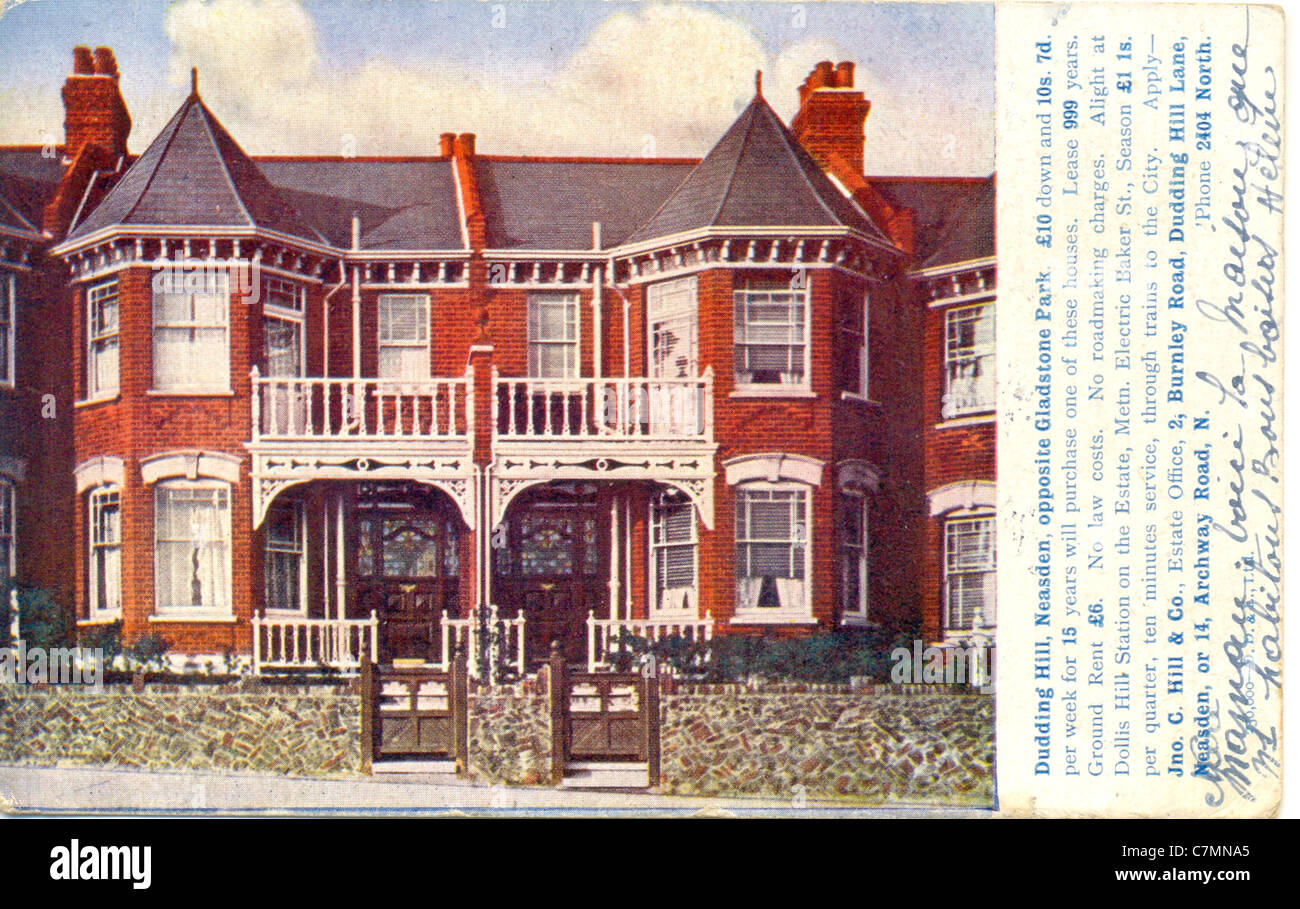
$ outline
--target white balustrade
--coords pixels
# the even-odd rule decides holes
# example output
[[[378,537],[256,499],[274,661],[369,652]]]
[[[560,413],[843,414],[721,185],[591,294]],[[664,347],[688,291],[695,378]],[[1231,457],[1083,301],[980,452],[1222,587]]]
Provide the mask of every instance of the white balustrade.
[[[373,611],[368,619],[311,618],[298,616],[254,616],[252,620],[254,673],[260,674],[264,669],[303,669],[323,666],[349,673],[358,671],[363,655],[373,662],[378,660],[378,619]]]
[[[252,375],[253,442],[271,440],[306,441],[329,439],[366,440],[469,440],[473,427],[473,400],[472,377],[421,380],[366,378],[306,378],[261,376],[255,366]]]
[[[588,672],[611,668],[611,657],[620,650],[622,641],[629,637],[637,637],[655,643],[674,636],[699,645],[713,638],[714,622],[710,612],[702,619],[598,619],[590,611],[587,619],[588,633]]]
[[[568,379],[502,378],[494,372],[493,423],[498,438],[509,440],[556,439],[565,440],[711,440],[713,431],[712,370],[708,369],[703,376],[695,378],[578,378]]]

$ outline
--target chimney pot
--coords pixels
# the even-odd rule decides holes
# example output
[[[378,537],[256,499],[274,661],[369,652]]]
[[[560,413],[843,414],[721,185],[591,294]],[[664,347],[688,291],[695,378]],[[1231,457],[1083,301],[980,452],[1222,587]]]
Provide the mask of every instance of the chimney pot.
[[[74,62],[73,74],[77,75],[93,75],[95,71],[94,57],[90,48],[86,46],[77,46],[73,48]]]
[[[836,85],[840,88],[854,88],[854,83],[855,63],[848,61],[841,61],[836,68]]]
[[[834,87],[835,83],[833,65],[831,61],[819,61],[816,65],[814,71],[816,84],[814,88]]]
[[[118,70],[114,53],[110,47],[97,47],[94,52],[94,74],[118,78]]]
[[[462,133],[457,137],[456,144],[461,154],[465,157],[472,158],[475,154],[476,137],[474,133]]]
[[[439,135],[439,154],[443,157],[450,157],[453,153],[455,140],[456,138],[455,134],[450,132],[446,132]]]

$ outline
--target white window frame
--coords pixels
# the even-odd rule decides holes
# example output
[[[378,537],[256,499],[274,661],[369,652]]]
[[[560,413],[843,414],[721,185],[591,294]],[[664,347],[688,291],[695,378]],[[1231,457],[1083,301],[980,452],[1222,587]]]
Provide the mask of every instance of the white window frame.
[[[528,374],[529,378],[563,380],[579,378],[581,368],[581,326],[580,297],[577,292],[562,291],[558,292],[536,292],[528,294],[527,309],[527,342]],[[540,306],[564,306],[566,310],[564,321],[564,336],[559,338],[539,337],[541,321],[537,314]],[[542,375],[540,358],[537,354],[543,348],[557,347],[566,350],[563,375]]]
[[[993,412],[996,407],[996,332],[994,302],[990,301],[949,308],[944,315],[944,348],[943,353],[944,387],[941,405],[941,418],[946,419]],[[954,370],[964,364],[969,368],[979,367],[991,372],[986,381],[989,401],[977,400],[971,393],[959,398],[954,388]],[[972,318],[977,323],[983,310],[988,310],[988,317],[992,323],[989,338],[984,346],[961,347],[958,343],[960,322]]]
[[[652,592],[651,614],[656,617],[695,618],[699,612],[699,536],[694,504],[688,499],[670,499],[668,494],[661,494],[651,499],[649,520],[650,534],[650,545],[649,588]],[[681,604],[689,608],[682,608],[675,602],[665,607],[659,567],[661,554],[672,549],[685,549],[689,547],[692,555],[692,583],[686,594],[687,600]],[[690,532],[688,540],[668,540],[664,538],[667,530],[666,518],[668,510],[687,509],[690,515]]]
[[[954,624],[953,617],[954,578],[977,575],[983,577],[991,575],[995,586],[996,580],[996,514],[990,510],[951,516],[944,521],[943,602],[943,622],[945,634],[962,634],[977,630],[963,619],[962,624]],[[981,564],[954,564],[955,554],[953,544],[956,533],[975,525],[987,525],[989,548]],[[987,609],[989,604],[985,603],[983,621],[979,628],[987,629],[996,627],[996,588],[994,585],[993,615],[989,615]],[[981,591],[988,590],[987,579]]]
[[[164,394],[231,394],[230,379],[230,289],[229,275],[222,271],[168,272],[169,280],[187,283],[197,280],[212,281],[215,286],[190,294],[191,319],[170,323],[159,323],[158,290],[154,292],[152,323],[153,339],[153,369],[152,392]],[[173,385],[160,385],[158,377],[159,350],[158,343],[160,332],[178,332],[190,330],[192,345],[197,331],[221,332],[223,338],[221,360],[223,375],[210,383],[180,382]],[[215,297],[220,301],[222,317],[219,322],[199,322],[194,311],[194,298],[201,295]]]
[[[305,505],[301,500],[291,499],[273,503],[268,511],[264,534],[263,585],[264,608],[267,615],[307,615],[307,544],[308,528]],[[272,608],[269,586],[272,579],[269,569],[272,554],[296,557],[298,564],[298,589],[294,598],[298,605],[292,609]],[[271,511],[278,507],[292,509],[296,539],[288,543],[274,539],[271,530]]]
[[[379,295],[376,314],[377,321],[376,334],[377,343],[376,374],[379,378],[419,381],[430,378],[431,322],[431,298],[429,294],[413,293],[385,293]],[[417,334],[421,337],[411,338],[386,337],[384,306],[399,301],[417,301],[422,311],[422,317],[417,320]],[[423,351],[420,361],[422,368],[414,375],[385,375],[383,366],[385,350],[414,350]]]
[[[14,577],[17,573],[17,488],[15,483],[7,477],[0,477],[0,542],[6,544],[8,556],[7,564],[0,565],[0,570],[7,570],[7,577]]]
[[[87,401],[114,397],[119,393],[121,381],[121,340],[120,336],[121,308],[119,280],[115,277],[88,287],[86,294],[86,342],[86,377],[85,388]],[[111,387],[107,385],[100,387],[97,383],[99,358],[105,356],[110,347],[117,362],[116,374],[117,380]],[[113,300],[117,310],[117,320],[111,331],[103,330],[96,312],[109,297]]]
[[[860,538],[853,543],[843,537],[844,525],[841,521],[837,563],[841,573],[840,582],[841,586],[840,595],[841,622],[848,624],[860,624],[868,621],[870,598],[869,586],[870,580],[870,503],[868,497],[861,492],[846,490],[841,492],[841,508],[853,508],[858,510],[860,515]],[[846,601],[843,573],[846,556],[855,549],[857,553],[857,569],[859,577],[859,595],[857,604],[850,604]]]
[[[743,545],[778,543],[791,547],[791,566],[793,571],[796,550],[802,544],[803,556],[802,563],[803,603],[797,606],[761,607],[757,606],[745,607],[740,584],[750,576],[743,573],[738,558],[735,567],[736,588],[736,609],[732,621],[738,624],[813,624],[813,574],[812,488],[804,484],[788,482],[746,482],[735,487],[735,500],[737,515],[734,544],[736,551]],[[796,493],[802,504],[801,520],[792,521],[791,537],[787,540],[749,536],[747,528],[742,526],[739,517],[740,504],[761,493]]]
[[[737,393],[758,396],[777,396],[809,393],[811,378],[811,341],[810,334],[811,312],[811,277],[805,274],[801,286],[782,286],[779,282],[759,281],[749,282],[733,290],[733,365]],[[742,370],[736,366],[742,348],[752,346],[782,346],[754,344],[748,341],[749,307],[756,302],[750,298],[773,295],[788,295],[792,298],[783,302],[787,305],[798,303],[802,309],[802,323],[799,341],[787,340],[783,346],[790,347],[799,346],[802,351],[801,377],[796,381],[758,382],[741,379]],[[792,322],[786,322],[786,327],[792,327]],[[796,302],[795,295],[803,298]],[[767,300],[772,303],[779,301]]]
[[[122,489],[116,485],[105,485],[92,490],[87,497],[88,510],[87,543],[88,547],[87,590],[88,618],[92,621],[110,620],[121,616],[122,527]],[[117,566],[116,585],[103,585],[108,605],[100,603],[100,560],[96,557],[101,553],[115,553]],[[110,504],[117,509],[116,539],[104,539],[101,535],[102,524],[100,517],[103,509]]]
[[[649,285],[646,290],[646,361],[649,366],[648,375],[652,378],[679,378],[666,372],[656,356],[656,326],[674,321],[689,320],[691,333],[687,339],[687,350],[690,364],[686,378],[697,378],[699,373],[698,276],[689,276]]]
[[[298,356],[294,374],[288,377],[297,378],[305,377],[306,363],[305,302],[306,286],[294,282],[277,278],[266,278],[263,299],[263,345],[262,358],[265,362],[266,368],[265,375],[271,375],[266,342],[266,322],[277,321],[288,323],[292,326],[297,338]],[[277,301],[277,294],[287,295],[292,298],[292,302],[286,305]]]
[[[233,586],[231,516],[233,506],[231,484],[221,480],[205,479],[194,480],[168,479],[157,482],[154,491],[154,562],[155,616],[165,619],[179,619],[216,620],[233,618]],[[224,564],[225,606],[197,606],[190,604],[163,603],[158,571],[160,544],[170,542],[192,542],[188,537],[178,537],[172,540],[160,540],[159,531],[163,496],[172,491],[211,492],[224,494],[224,507],[221,527],[225,552]]]
[[[4,294],[0,307],[0,320],[3,320],[3,337],[0,341],[5,354],[5,369],[0,372],[0,385],[12,387],[16,384],[16,352],[17,282],[16,277],[12,272],[0,273],[0,294]]]

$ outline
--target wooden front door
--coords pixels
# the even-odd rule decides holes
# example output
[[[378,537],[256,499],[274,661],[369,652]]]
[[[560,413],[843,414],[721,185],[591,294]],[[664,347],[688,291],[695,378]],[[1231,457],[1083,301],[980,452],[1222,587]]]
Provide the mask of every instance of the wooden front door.
[[[381,663],[402,657],[436,661],[440,654],[440,618],[449,610],[459,615],[459,556],[460,520],[451,504],[441,492],[414,484],[367,484],[358,495],[355,512],[355,580],[358,603],[363,614],[375,610],[380,622],[379,653]]]
[[[602,618],[608,616],[608,503],[593,484],[552,484],[523,494],[514,504],[496,537],[501,545],[494,545],[494,599],[504,615],[525,614],[525,658],[531,666],[546,660],[552,640],[560,641],[567,659],[576,663],[586,660],[586,621],[589,611]]]

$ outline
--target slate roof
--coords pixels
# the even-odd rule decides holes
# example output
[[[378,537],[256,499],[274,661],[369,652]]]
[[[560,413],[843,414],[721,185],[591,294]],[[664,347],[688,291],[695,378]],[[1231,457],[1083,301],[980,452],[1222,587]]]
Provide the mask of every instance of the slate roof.
[[[40,226],[44,206],[53,196],[63,172],[60,156],[45,157],[40,146],[12,146],[0,148],[0,228],[25,234],[40,235]]]
[[[629,243],[715,226],[838,226],[855,228],[885,243],[891,243],[860,207],[845,196],[822,171],[763,98],[757,95],[716,145],[648,221],[629,236]]]
[[[351,247],[351,219],[354,211],[361,220],[360,246],[364,249],[444,250],[464,248],[464,238],[461,229],[455,180],[450,160],[437,158],[382,159],[257,158],[262,173],[295,208],[326,236],[331,244],[342,249]]]
[[[908,178],[868,177],[869,182],[889,201],[916,211],[915,268],[922,269],[992,257],[996,255],[996,182],[994,174],[986,178]]]
[[[533,159],[480,157],[475,161],[480,198],[486,221],[488,247],[495,249],[592,249],[592,221],[601,222],[601,246],[606,249],[621,244],[638,226],[648,220],[691,171],[698,160],[635,160]]]
[[[157,138],[133,164],[99,204],[68,236],[74,240],[115,224],[223,227],[260,227],[315,241],[324,240],[279,193],[195,94],[191,94]]]

